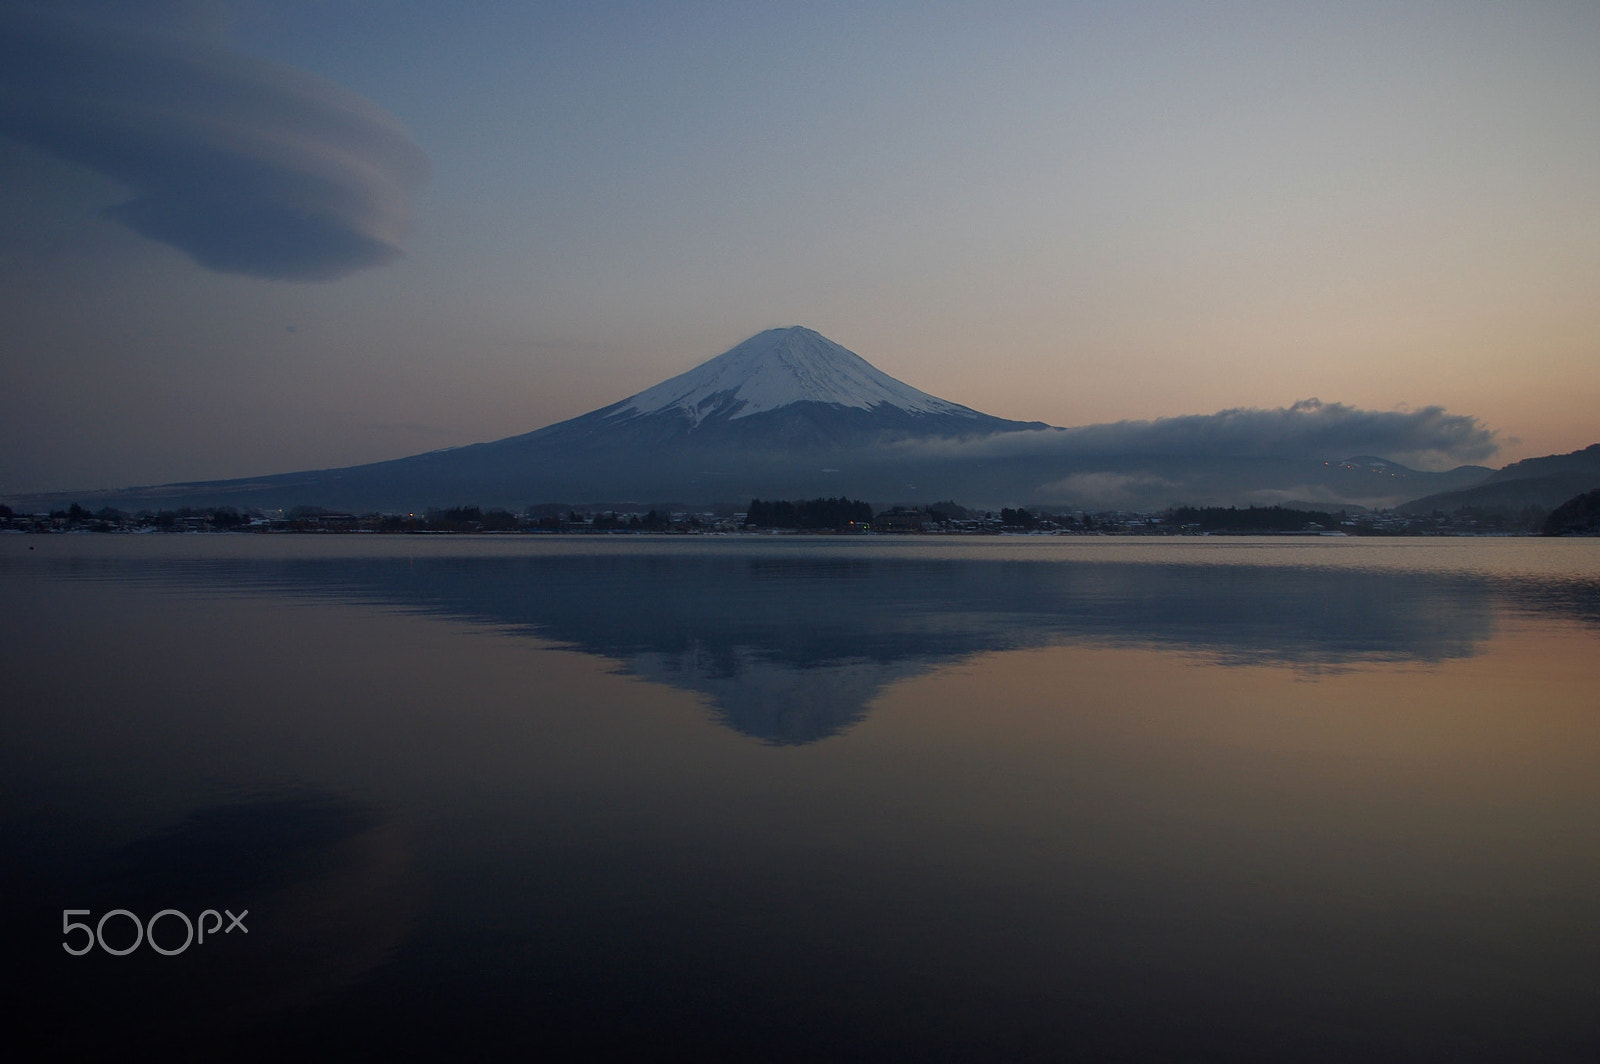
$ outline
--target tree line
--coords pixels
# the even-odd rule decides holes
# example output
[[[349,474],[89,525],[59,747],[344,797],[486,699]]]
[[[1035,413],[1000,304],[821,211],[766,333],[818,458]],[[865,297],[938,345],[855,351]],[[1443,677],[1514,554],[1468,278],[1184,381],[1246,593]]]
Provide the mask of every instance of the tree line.
[[[744,527],[810,530],[843,530],[853,525],[870,525],[874,516],[870,503],[841,496],[837,498],[819,498],[798,501],[753,499],[747,509]]]

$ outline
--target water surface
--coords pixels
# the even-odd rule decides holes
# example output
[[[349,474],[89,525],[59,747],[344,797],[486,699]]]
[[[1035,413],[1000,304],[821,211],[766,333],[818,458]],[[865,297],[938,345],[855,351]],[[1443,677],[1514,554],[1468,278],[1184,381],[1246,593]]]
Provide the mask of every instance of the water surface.
[[[13,954],[39,973],[24,1010],[68,1045],[273,1057],[314,1042],[353,1056],[534,1049],[806,1059],[1593,1059],[1600,1050],[1592,990],[1600,953],[1600,543],[1538,540],[697,539],[476,537],[0,536],[3,833]],[[249,930],[179,954],[65,955],[61,909],[184,910],[250,908]]]

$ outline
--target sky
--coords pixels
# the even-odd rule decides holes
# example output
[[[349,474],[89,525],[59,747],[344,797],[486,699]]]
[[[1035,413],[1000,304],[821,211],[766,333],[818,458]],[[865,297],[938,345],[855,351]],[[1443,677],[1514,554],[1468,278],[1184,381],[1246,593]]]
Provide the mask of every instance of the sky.
[[[1498,464],[1600,442],[1600,4],[445,3],[365,0],[0,3],[0,494],[232,477],[361,463],[525,432],[622,399],[775,326],[810,326],[915,387],[997,416],[1075,426],[1241,411],[1351,410],[1391,416],[1439,408],[1472,447],[1431,457]]]

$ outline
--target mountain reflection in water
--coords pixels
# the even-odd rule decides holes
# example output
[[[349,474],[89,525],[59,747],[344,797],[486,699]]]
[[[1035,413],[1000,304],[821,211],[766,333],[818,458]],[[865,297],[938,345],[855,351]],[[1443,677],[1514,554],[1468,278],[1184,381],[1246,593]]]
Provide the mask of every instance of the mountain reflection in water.
[[[898,680],[980,653],[1086,641],[1187,651],[1219,664],[1280,664],[1314,672],[1376,662],[1434,662],[1471,656],[1493,631],[1496,587],[1472,574],[1221,565],[887,557],[792,557],[713,552],[675,555],[606,553],[475,557],[234,559],[187,563],[179,579],[385,604],[526,633],[617,662],[641,678],[702,694],[725,725],[768,743],[803,744],[835,735],[861,719],[882,689]]]
[[[1600,748],[1593,694],[1600,677],[1600,558],[1592,541],[1497,541],[683,538],[79,536],[1,537],[0,896],[12,914],[4,942],[28,976],[12,1011],[63,1055],[251,1060],[563,1057],[843,1060],[1600,1060],[1592,987],[1600,940]],[[169,907],[157,930],[181,937],[180,912],[248,909],[247,928],[177,954],[63,951],[64,921],[112,914],[113,947]]]

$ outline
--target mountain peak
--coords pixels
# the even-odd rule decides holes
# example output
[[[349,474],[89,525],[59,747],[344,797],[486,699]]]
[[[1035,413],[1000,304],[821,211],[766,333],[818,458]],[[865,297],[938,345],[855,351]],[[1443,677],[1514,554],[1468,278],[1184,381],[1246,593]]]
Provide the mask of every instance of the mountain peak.
[[[950,414],[979,416],[968,408],[924,393],[876,369],[864,359],[813,330],[799,326],[766,330],[688,371],[618,403],[606,412],[607,418],[625,418],[679,410],[695,425],[712,416],[733,420],[803,402],[869,410],[885,406],[916,414]]]

